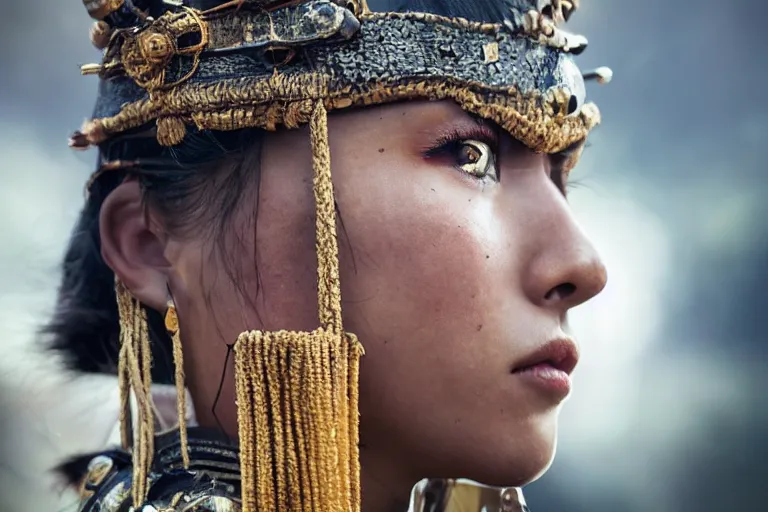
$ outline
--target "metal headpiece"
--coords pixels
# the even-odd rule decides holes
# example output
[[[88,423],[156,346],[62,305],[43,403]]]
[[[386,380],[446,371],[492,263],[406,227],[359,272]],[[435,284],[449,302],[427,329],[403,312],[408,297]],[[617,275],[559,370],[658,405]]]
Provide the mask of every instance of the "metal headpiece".
[[[237,0],[224,2],[200,0],[83,0],[91,16],[99,20],[92,33],[95,45],[106,47],[102,64],[84,66],[83,73],[100,75],[102,84],[93,119],[71,141],[76,148],[100,143],[135,128],[156,126],[159,144],[169,147],[180,143],[190,127],[201,130],[231,130],[250,126],[272,130],[279,126],[295,127],[308,122],[313,101],[321,99],[329,110],[414,99],[449,99],[475,114],[495,122],[535,151],[556,152],[586,137],[600,119],[596,105],[585,102],[584,76],[570,57],[586,49],[586,38],[566,32],[560,26],[578,6],[577,0],[500,0],[508,14],[503,23],[482,23],[424,13],[398,13],[370,12],[364,0],[322,0],[300,1]],[[588,73],[586,77],[606,81],[606,74]]]

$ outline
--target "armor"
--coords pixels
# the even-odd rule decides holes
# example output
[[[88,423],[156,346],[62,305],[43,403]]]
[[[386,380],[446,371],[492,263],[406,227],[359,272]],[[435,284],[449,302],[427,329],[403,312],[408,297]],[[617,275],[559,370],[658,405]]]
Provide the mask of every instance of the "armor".
[[[190,462],[186,469],[181,456],[181,444],[177,431],[158,435],[153,469],[149,476],[148,502],[141,510],[145,512],[239,512],[243,509],[240,498],[239,457],[237,444],[213,431],[196,428],[190,429],[188,451]],[[491,487],[464,480],[433,479],[420,481],[413,489],[408,512],[444,512],[475,511],[528,512],[521,489]],[[97,455],[90,460],[81,487],[82,509],[106,512],[119,512],[130,509],[131,455],[124,451],[116,450]]]

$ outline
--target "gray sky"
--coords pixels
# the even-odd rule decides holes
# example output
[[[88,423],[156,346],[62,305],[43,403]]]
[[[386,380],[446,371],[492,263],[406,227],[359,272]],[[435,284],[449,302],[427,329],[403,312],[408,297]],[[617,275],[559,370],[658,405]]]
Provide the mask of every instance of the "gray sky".
[[[591,47],[578,61],[583,68],[610,65],[616,74],[611,86],[590,86],[589,94],[600,106],[604,119],[574,176],[582,185],[572,193],[573,206],[607,261],[611,282],[603,295],[574,314],[573,323],[583,343],[584,357],[576,374],[575,395],[564,409],[558,457],[550,473],[526,490],[533,511],[686,512],[759,511],[768,499],[768,437],[768,402],[766,398],[768,345],[762,319],[768,282],[768,202],[764,200],[768,176],[765,152],[768,147],[768,106],[763,95],[768,76],[762,31],[768,8],[763,1],[584,0],[569,29],[589,36]],[[91,407],[108,411],[113,387],[99,382],[78,382],[51,372],[51,361],[32,353],[34,328],[48,315],[57,278],[56,267],[83,198],[82,189],[96,155],[71,153],[65,139],[91,111],[97,80],[79,76],[78,64],[99,60],[87,37],[89,21],[80,2],[45,1],[4,2],[0,36],[0,320],[5,329],[0,375],[0,509],[18,512],[61,509],[35,476],[65,452],[87,448],[98,441],[86,436],[82,412]]]

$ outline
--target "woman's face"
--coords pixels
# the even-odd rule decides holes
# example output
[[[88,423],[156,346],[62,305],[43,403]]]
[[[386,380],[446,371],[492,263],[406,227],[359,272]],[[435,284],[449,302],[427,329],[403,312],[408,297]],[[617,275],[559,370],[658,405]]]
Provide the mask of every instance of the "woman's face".
[[[567,384],[551,366],[570,372],[574,363],[567,339],[566,311],[598,294],[606,282],[605,268],[575,221],[562,191],[561,175],[552,171],[548,157],[529,150],[448,102],[415,102],[361,110],[329,117],[333,176],[340,218],[341,273],[345,329],[358,335],[366,350],[361,369],[361,444],[364,482],[410,486],[423,477],[463,477],[499,485],[520,485],[537,477],[549,464],[554,453],[558,409],[567,394]],[[220,421],[231,435],[237,435],[231,358],[214,416],[212,409],[224,370],[227,348],[244,330],[313,330],[317,325],[311,155],[307,129],[269,134],[263,147],[259,190],[248,193],[233,218],[232,233],[227,235],[223,254],[209,237],[179,239],[157,235],[166,262],[162,272],[173,293],[180,316],[188,379],[200,423],[214,427]]]

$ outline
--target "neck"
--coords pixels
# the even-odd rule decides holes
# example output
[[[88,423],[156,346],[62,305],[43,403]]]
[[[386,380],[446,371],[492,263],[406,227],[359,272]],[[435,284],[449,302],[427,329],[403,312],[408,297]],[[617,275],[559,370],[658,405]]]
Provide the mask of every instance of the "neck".
[[[362,512],[407,512],[410,494],[419,477],[413,474],[413,469],[407,464],[403,464],[403,459],[397,456],[396,450],[376,450],[369,447],[362,447],[360,452],[362,469],[361,480],[363,496],[362,503]]]
[[[378,454],[361,449],[363,502],[363,512],[516,512],[528,512],[522,491],[514,487],[492,487],[461,479],[437,479],[421,480],[412,473],[410,465],[397,462],[397,458],[386,454]]]

